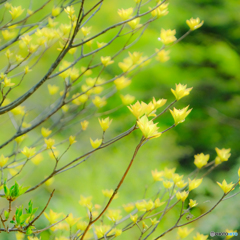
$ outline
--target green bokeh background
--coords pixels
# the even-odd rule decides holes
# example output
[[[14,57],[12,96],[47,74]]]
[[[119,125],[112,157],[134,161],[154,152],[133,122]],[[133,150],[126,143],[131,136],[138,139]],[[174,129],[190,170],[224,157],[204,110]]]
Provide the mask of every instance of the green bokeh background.
[[[189,105],[193,110],[184,123],[169,131],[157,139],[152,140],[142,147],[136,158],[131,170],[120,190],[119,198],[113,201],[112,207],[118,207],[123,203],[134,202],[143,198],[145,187],[150,185],[147,197],[151,197],[159,188],[158,184],[152,185],[151,170],[157,169],[162,170],[166,167],[177,167],[177,173],[186,175],[195,169],[193,162],[195,154],[201,153],[210,154],[211,161],[216,157],[215,148],[231,148],[231,158],[211,173],[203,182],[201,186],[190,194],[190,198],[196,199],[199,204],[197,208],[191,211],[192,215],[197,216],[209,209],[221,197],[222,191],[215,182],[224,180],[237,182],[237,173],[240,163],[239,153],[240,129],[240,92],[239,88],[240,72],[240,45],[239,2],[234,0],[224,1],[195,0],[197,1],[171,1],[169,5],[169,14],[151,24],[140,39],[129,51],[139,51],[149,56],[162,44],[157,40],[161,29],[176,29],[178,38],[188,31],[186,19],[199,17],[204,20],[204,25],[198,30],[193,32],[184,40],[170,48],[170,61],[163,63],[152,61],[150,65],[134,76],[129,87],[121,91],[121,94],[130,94],[136,96],[136,100],[149,102],[152,97],[168,99],[168,104],[174,100],[170,89],[175,87],[176,83],[186,84],[193,89],[189,95],[176,104],[176,108],[182,108]],[[78,203],[80,195],[93,196],[93,202],[103,206],[105,202],[101,189],[114,189],[128,164],[141,137],[140,131],[136,131],[129,136],[114,144],[92,155],[88,161],[71,170],[55,177],[52,185],[41,187],[36,191],[21,197],[16,201],[15,206],[26,205],[27,199],[32,199],[35,205],[42,209],[52,189],[57,189],[48,209],[67,214],[72,212],[75,217],[80,216],[85,217],[86,212]],[[197,229],[187,239],[192,239],[197,230],[206,235],[211,231],[224,231],[228,229],[240,230],[239,203],[239,197],[237,196],[220,204],[212,213],[190,226]],[[117,9],[122,8],[134,7],[134,1],[106,0],[99,13],[87,24],[92,27],[92,35],[118,21]],[[65,163],[91,149],[88,137],[97,138],[101,137],[101,130],[96,116],[90,120],[89,129],[77,138],[77,143],[72,146],[63,159]],[[25,185],[33,186],[50,173],[54,165],[54,161],[45,153],[43,162],[38,167],[31,163],[25,168],[18,180]],[[44,55],[42,61],[27,77],[17,92],[11,95],[11,99],[15,99],[36,83],[54,60],[57,52],[53,50]],[[106,134],[107,140],[126,130],[133,125],[135,120],[127,108],[123,108],[109,115],[113,120],[110,130]],[[30,110],[29,120],[54,101],[54,97],[49,98],[46,82],[35,95],[31,96],[24,104]],[[1,143],[15,132],[7,114],[1,116]],[[103,74],[103,78],[108,79],[122,72],[116,64],[128,55],[126,50],[115,59],[115,64],[108,68]],[[62,131],[54,138],[59,142],[80,129],[81,116],[72,121],[73,125],[68,129]],[[102,56],[113,55],[117,47],[121,47],[127,38],[118,39],[96,56],[96,60]],[[164,219],[159,227],[158,235],[172,225],[178,214],[178,210],[173,210],[171,216]],[[30,144],[40,137],[40,130],[42,126],[46,127],[57,118],[52,117],[49,121],[30,133],[25,143]],[[160,118],[158,125],[162,131],[172,125],[173,121],[169,112]],[[118,93],[109,99],[107,105],[100,112],[111,109],[121,104]],[[132,232],[125,233],[118,239],[138,239],[139,231],[135,227]],[[118,31],[116,29],[98,38],[98,42],[107,42]],[[42,229],[49,224],[43,215],[35,226]],[[50,84],[59,84],[63,89],[63,82],[60,77],[49,81]],[[52,239],[50,235],[51,231],[47,231],[40,235],[43,240]],[[5,234],[1,233],[0,239],[15,239],[13,234]],[[176,229],[168,235],[163,239],[176,239]],[[12,150],[12,145],[1,150],[0,154],[7,154]],[[60,22],[66,22],[66,17],[64,13],[56,20]],[[52,10],[53,2],[44,9],[45,14]],[[67,148],[67,143],[56,149],[61,153]],[[77,64],[78,67],[87,65],[89,58]],[[40,5],[38,1],[33,1],[33,8]],[[66,60],[73,61],[72,55],[67,55]],[[6,200],[1,199],[2,206],[6,207]],[[27,2],[21,3],[24,8],[28,8]],[[93,71],[93,76],[97,75],[99,68]],[[1,68],[6,63],[0,60]],[[90,5],[96,1],[90,1],[86,3]],[[14,5],[18,5],[16,1],[11,1]],[[149,6],[154,6],[155,0]]]

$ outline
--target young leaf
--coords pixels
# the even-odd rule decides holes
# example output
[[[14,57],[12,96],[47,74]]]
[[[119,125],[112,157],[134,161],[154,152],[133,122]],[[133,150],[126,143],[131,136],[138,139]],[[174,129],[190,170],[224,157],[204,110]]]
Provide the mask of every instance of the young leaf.
[[[9,195],[9,191],[10,193],[9,189],[6,184],[6,180],[4,183],[4,189],[5,197],[7,198]]]
[[[38,209],[38,207],[37,207],[32,210],[32,214],[34,214]]]
[[[26,235],[28,235],[32,234],[32,229],[35,229],[33,228],[35,227],[32,226],[28,227],[26,231]]]
[[[9,217],[10,212],[6,211],[4,211],[4,214],[6,221]]]
[[[24,187],[20,186],[19,191],[19,196],[25,193],[29,188],[30,187]]]
[[[10,194],[13,199],[13,200],[19,196],[19,185],[16,181],[15,183],[16,184],[12,186],[10,190]]]
[[[33,204],[31,200],[30,200],[28,204],[29,208],[31,208]]]
[[[20,218],[20,226],[21,226],[25,223],[26,219],[31,215],[29,214],[23,214]]]
[[[16,210],[16,214],[15,212],[16,216],[16,217],[20,217],[22,214],[22,212],[23,206],[18,207]]]
[[[26,212],[30,214],[32,213],[32,206],[33,204],[31,200],[30,200],[28,204],[28,207],[30,208],[26,209]]]

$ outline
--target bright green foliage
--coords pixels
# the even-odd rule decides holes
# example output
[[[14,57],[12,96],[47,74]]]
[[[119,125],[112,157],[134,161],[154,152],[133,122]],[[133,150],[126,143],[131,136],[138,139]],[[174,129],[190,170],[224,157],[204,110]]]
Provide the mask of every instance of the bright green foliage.
[[[5,196],[4,196],[7,200],[12,201],[13,201],[18,197],[23,194],[28,190],[28,187],[26,187],[20,186],[16,181],[15,183],[11,188],[10,186],[10,190],[7,186],[5,181],[4,186],[4,190]]]
[[[231,192],[238,190],[239,172],[238,147],[239,126],[238,119],[239,97],[239,46],[234,47],[239,38],[239,28],[230,26],[237,20],[239,7],[232,1],[176,1],[134,0],[128,1],[96,0],[22,1],[0,1],[0,124],[1,128],[0,151],[1,199],[3,203],[0,221],[3,238],[9,240],[18,239],[39,240],[116,239],[160,239],[195,238],[204,240],[209,237],[196,232],[203,228],[206,235],[228,221],[213,222],[205,213],[215,214],[213,209],[222,205],[224,210],[217,212],[222,216],[239,201],[232,201]],[[34,202],[42,211],[35,216],[37,208],[33,208],[31,193],[34,198]],[[185,227],[193,221],[195,230]],[[229,168],[229,175],[222,172],[223,167]],[[237,9],[229,15],[227,9]],[[223,226],[234,230],[238,226]],[[22,186],[30,184],[29,189]],[[212,181],[212,171],[215,176]],[[236,219],[240,216],[230,216]]]
[[[10,214],[11,213],[5,210],[4,213],[5,219],[8,220]]]
[[[26,213],[23,213],[23,206],[18,207],[15,212],[15,217],[9,222],[11,223],[18,227],[23,229],[28,228],[26,229],[26,233],[27,235],[31,234],[33,229],[35,229],[36,228],[32,226],[28,226],[28,225],[33,219],[36,212],[38,208],[33,208],[33,204],[31,200],[30,200],[28,204],[28,208],[25,209]]]

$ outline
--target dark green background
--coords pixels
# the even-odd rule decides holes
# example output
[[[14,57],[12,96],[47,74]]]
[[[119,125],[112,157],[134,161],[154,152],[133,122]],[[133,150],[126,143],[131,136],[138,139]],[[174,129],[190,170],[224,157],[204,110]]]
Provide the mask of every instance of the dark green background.
[[[143,197],[144,188],[152,183],[151,171],[156,168],[160,171],[167,167],[177,167],[177,173],[186,175],[196,168],[193,163],[195,153],[210,154],[212,160],[216,157],[215,148],[231,148],[231,158],[216,169],[213,173],[203,180],[202,186],[191,193],[190,198],[197,199],[199,208],[193,209],[192,213],[195,217],[206,211],[221,197],[222,191],[215,182],[225,179],[229,182],[237,180],[237,171],[239,167],[240,101],[239,91],[240,70],[239,48],[240,26],[239,16],[240,6],[239,1],[216,1],[170,1],[168,15],[152,23],[146,31],[139,42],[128,50],[132,52],[137,51],[142,52],[149,57],[162,44],[158,40],[161,28],[177,30],[176,38],[180,38],[188,29],[186,19],[199,17],[205,23],[200,29],[193,32],[184,40],[170,48],[170,60],[165,63],[160,63],[153,60],[149,66],[133,77],[131,86],[125,89],[121,93],[135,95],[136,99],[148,102],[154,97],[168,99],[168,104],[174,100],[170,89],[175,88],[175,84],[181,83],[193,88],[190,95],[180,100],[174,107],[182,108],[188,105],[193,109],[186,121],[157,139],[152,140],[142,147],[130,172],[120,191],[119,197],[112,205],[116,207],[124,203],[137,201]],[[123,173],[141,136],[138,130],[133,134],[92,156],[89,161],[70,171],[57,176],[53,184],[49,187],[43,186],[36,191],[20,198],[16,205],[26,204],[26,199],[32,198],[35,205],[42,208],[48,197],[51,189],[57,188],[49,207],[55,211],[67,213],[73,212],[74,216],[85,216],[85,212],[78,203],[80,195],[93,195],[93,202],[103,204],[102,189],[114,189]],[[228,229],[239,230],[239,196],[221,203],[212,213],[190,227],[195,227],[202,233],[207,234],[211,231],[224,231]],[[134,6],[134,1],[106,1],[101,10],[94,19],[90,21],[88,26],[93,26],[92,35],[120,20],[116,10],[121,7],[126,8]],[[96,138],[101,136],[101,130],[96,116],[90,122],[89,129],[77,138],[77,142],[67,154],[64,160],[66,162],[90,149],[89,137]],[[31,186],[38,182],[51,171],[54,163],[45,153],[45,160],[37,167],[32,164],[22,172],[24,178],[19,178],[22,184]],[[106,140],[126,130],[133,125],[135,120],[127,108],[127,106],[108,116],[114,118],[110,130],[106,134]],[[21,89],[23,92],[40,79],[43,74],[54,60],[55,56],[52,51],[44,56],[42,62],[23,84]],[[38,106],[38,112],[54,100],[47,96],[47,83],[25,103],[31,110],[35,103],[44,96],[43,106]],[[116,58],[115,63],[102,74],[105,79],[109,79],[122,72],[116,64],[128,55],[126,51]],[[62,131],[56,138],[56,143],[81,129],[80,118],[73,121],[75,125],[69,130]],[[98,54],[96,58],[98,63],[100,56],[114,55],[116,47],[121,47],[125,38],[116,40],[114,44]],[[171,116],[169,111],[159,119],[158,125],[162,131],[172,125],[173,121]],[[171,225],[177,216],[178,210],[174,211],[171,217],[165,219],[159,229],[159,234]],[[121,104],[118,92],[100,112],[111,109]],[[122,235],[119,239],[137,239],[139,233],[136,228],[132,233]],[[40,127],[35,131],[29,134],[28,143],[38,138],[40,133]],[[117,29],[103,36],[99,37],[98,42],[107,42]],[[44,227],[49,223],[43,216],[36,227]],[[3,138],[7,137],[12,128],[10,124],[4,131]],[[53,84],[63,84],[62,79],[58,78],[48,83]],[[148,198],[157,190],[158,186],[154,185],[150,190]],[[176,232],[167,235],[164,239],[175,239]],[[42,234],[42,239],[49,239],[49,232]],[[84,60],[76,66],[86,66],[88,61]],[[14,237],[4,234],[2,239],[14,239]],[[61,152],[65,150],[67,144],[57,149]],[[66,17],[59,17],[57,21],[66,21]],[[49,5],[44,11],[49,12],[53,5]],[[72,56],[67,56],[65,60],[72,61]],[[93,75],[97,75],[99,69],[95,69]],[[1,204],[6,204],[6,200],[1,200]],[[15,99],[20,92],[11,97]],[[187,239],[192,239],[193,233]],[[154,6],[155,0],[150,6]],[[48,127],[48,124],[42,126]]]

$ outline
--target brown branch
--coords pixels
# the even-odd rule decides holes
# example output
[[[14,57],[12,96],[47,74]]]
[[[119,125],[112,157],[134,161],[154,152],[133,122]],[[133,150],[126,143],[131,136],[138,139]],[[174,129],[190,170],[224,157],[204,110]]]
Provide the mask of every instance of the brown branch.
[[[160,235],[156,238],[153,240],[156,240],[160,238],[169,232],[176,228],[178,228],[189,224],[196,221],[213,211],[220,203],[220,202],[224,200],[225,196],[226,196],[238,185],[238,181],[237,183],[235,183],[231,190],[228,192],[223,194],[223,195],[215,205],[210,209],[209,210],[198,217],[186,223],[179,225],[176,224],[172,227]]]
[[[10,231],[8,229],[5,225],[5,221],[7,220],[3,220],[2,215],[2,214],[1,212],[0,218],[4,228],[7,233]]]
[[[86,40],[78,44],[73,45],[72,47],[77,47],[82,45],[91,40],[96,38],[101,35],[107,32],[112,29],[122,25],[131,21],[135,19],[136,18],[138,18],[146,15],[153,11],[153,10],[157,8],[165,2],[167,1],[165,0],[163,0],[161,3],[157,4],[154,8],[139,15],[135,15],[135,16],[127,20],[120,22],[109,27],[105,29],[101,32]]]
[[[43,209],[40,214],[31,221],[28,225],[23,228],[26,229],[32,225],[33,225],[34,222],[41,216],[48,206],[52,198],[55,191],[55,189],[54,189],[51,194],[48,200],[48,201]]]
[[[106,205],[100,214],[94,220],[90,220],[88,225],[83,234],[80,240],[83,240],[85,236],[91,225],[95,223],[106,211],[114,198],[126,177],[130,169],[137,154],[141,146],[145,139],[146,138],[141,138],[140,142],[137,146],[135,150],[132,158],[129,164],[120,181],[114,191],[111,197]]]
[[[65,49],[62,50],[50,68],[43,78],[29,90],[24,94],[11,103],[6,106],[2,107],[0,107],[0,115],[5,113],[11,110],[22,103],[23,102],[31,96],[43,83],[47,81],[48,78],[57,67],[63,58],[67,53],[70,48],[73,41],[78,31],[78,27],[81,22],[80,16],[82,11],[82,6],[81,9],[80,9],[77,21],[78,23],[74,29],[74,33]],[[83,6],[84,1],[85,0],[83,0],[82,4]]]
[[[20,23],[24,22],[29,18],[42,9],[52,0],[49,0],[45,3],[41,6],[41,7],[36,10],[30,15],[21,20],[17,22],[15,22],[4,27],[0,28],[0,30],[6,28],[8,28],[14,25],[16,25]]]

